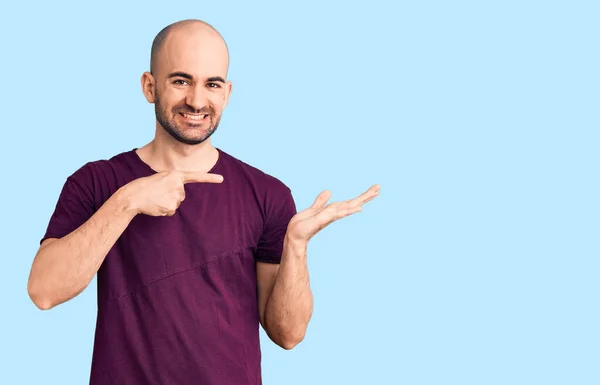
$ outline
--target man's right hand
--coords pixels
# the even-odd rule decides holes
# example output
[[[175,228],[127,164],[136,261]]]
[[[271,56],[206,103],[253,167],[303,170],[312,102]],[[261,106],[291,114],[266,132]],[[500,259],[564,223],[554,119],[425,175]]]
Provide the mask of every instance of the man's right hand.
[[[136,214],[144,214],[152,216],[172,216],[185,198],[185,191],[184,187],[186,183],[221,183],[223,179],[222,175],[200,172],[176,171],[163,171],[150,176],[137,179],[123,186],[122,191],[127,198],[132,208]]]

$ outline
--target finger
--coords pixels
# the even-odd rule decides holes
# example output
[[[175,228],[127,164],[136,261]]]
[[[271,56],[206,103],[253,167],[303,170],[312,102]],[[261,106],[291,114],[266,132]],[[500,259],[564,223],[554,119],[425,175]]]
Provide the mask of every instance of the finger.
[[[361,205],[361,206],[370,201],[379,195],[378,193],[375,194],[365,200]]]
[[[319,211],[315,216],[315,218],[319,226],[326,226],[338,219],[340,210],[341,204],[340,202],[335,202],[328,205],[324,208]]]
[[[358,212],[362,211],[362,206],[357,206],[355,207],[347,207],[346,209],[338,211],[338,215],[336,218],[336,220],[349,216]]]
[[[319,230],[338,220],[358,212],[362,211],[362,206],[351,206],[347,204],[332,204],[325,209],[320,211],[315,217],[318,224]]]
[[[366,203],[373,199],[377,196],[379,195],[380,187],[377,183],[376,185],[371,186],[369,189],[359,196],[353,199],[348,202],[351,206],[361,206]]]
[[[223,176],[218,174],[207,173],[201,172],[195,172],[183,171],[182,174],[182,179],[183,183],[193,183],[197,182],[206,183],[221,183],[223,180]]]
[[[362,211],[362,205],[357,205],[353,206],[348,204],[349,205],[342,205],[338,208],[334,214],[334,220],[338,220],[358,212]]]
[[[319,194],[311,207],[314,208],[319,209],[323,207],[327,202],[331,196],[331,192],[327,190],[325,190]]]
[[[177,195],[179,199],[177,200],[180,202],[184,200],[185,200],[186,194],[185,189],[183,186],[179,186],[175,192]]]

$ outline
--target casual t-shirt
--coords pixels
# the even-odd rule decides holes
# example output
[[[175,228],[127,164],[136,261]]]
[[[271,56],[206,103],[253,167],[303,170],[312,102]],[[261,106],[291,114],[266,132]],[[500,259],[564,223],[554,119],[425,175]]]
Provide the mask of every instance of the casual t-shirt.
[[[90,385],[147,385],[152,384],[261,385],[261,354],[259,342],[259,317],[257,295],[256,262],[280,263],[286,226],[297,211],[290,189],[279,180],[219,150],[219,159],[210,172],[225,176],[222,184],[190,183],[185,185],[186,197],[173,216],[159,217],[136,215],[106,257],[97,274],[97,298],[98,310],[90,379]],[[137,178],[149,176],[155,173],[137,154],[134,149],[111,158],[87,163],[67,178],[43,240],[62,237],[75,230],[90,218],[118,188]]]

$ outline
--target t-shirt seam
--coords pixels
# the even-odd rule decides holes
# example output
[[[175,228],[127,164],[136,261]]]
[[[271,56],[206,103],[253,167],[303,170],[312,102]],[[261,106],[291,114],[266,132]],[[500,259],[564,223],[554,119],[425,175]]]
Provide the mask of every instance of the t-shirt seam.
[[[203,267],[208,264],[219,260],[227,257],[239,251],[248,248],[252,248],[249,246],[247,247],[240,247],[223,252],[219,256],[214,258],[194,265],[185,269],[174,272],[167,275],[141,285],[129,292],[118,297],[106,300],[109,303],[114,302],[124,298],[135,294],[144,288],[162,280],[175,276],[200,267]]]
[[[82,196],[86,197],[91,199],[91,207],[88,207],[92,210],[92,215],[97,211],[96,202],[95,183],[94,179],[95,172],[93,162],[89,162],[89,163],[83,166],[82,169],[88,167],[90,175],[86,176],[91,179],[91,183],[88,185],[91,190],[91,197],[90,195],[90,191],[86,191],[81,183],[75,178],[75,174],[71,175],[67,178],[67,181],[71,181],[77,188]]]
[[[275,264],[279,264],[281,263],[280,258],[281,260],[281,255],[280,257],[276,257],[275,260],[273,259],[255,258],[256,261],[266,263]]]
[[[271,225],[271,221],[272,222],[278,218],[285,208],[287,203],[287,201],[289,198],[289,194],[291,194],[291,190],[287,187],[286,188],[286,194],[284,199],[277,211],[276,215],[271,216],[268,221],[266,221],[264,226],[263,227],[263,234],[268,226]]]

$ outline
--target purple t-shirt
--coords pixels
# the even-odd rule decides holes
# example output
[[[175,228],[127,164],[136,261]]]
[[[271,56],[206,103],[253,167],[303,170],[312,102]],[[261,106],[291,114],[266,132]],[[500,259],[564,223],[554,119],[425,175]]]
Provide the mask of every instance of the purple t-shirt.
[[[218,149],[220,158],[210,172],[224,175],[222,184],[190,183],[185,185],[186,197],[173,217],[136,216],[109,252],[97,275],[98,291],[98,310],[90,381],[90,385],[146,385],[150,384],[261,385],[261,354],[259,342],[259,317],[257,295],[256,262],[280,263],[286,226],[297,211],[290,189],[280,181]],[[67,178],[43,239],[64,237],[87,221],[116,190],[134,179],[151,175],[155,173],[133,150],[116,155],[110,159],[87,163]]]

